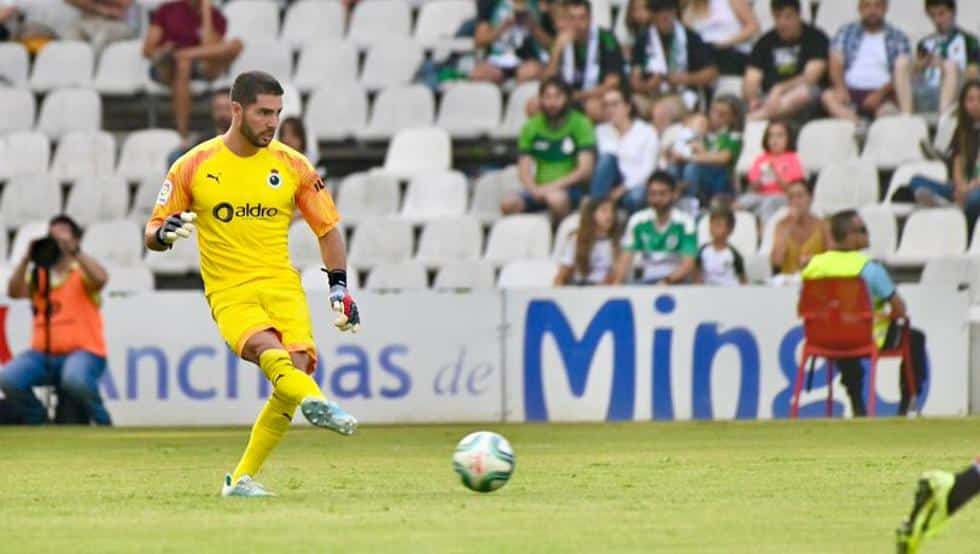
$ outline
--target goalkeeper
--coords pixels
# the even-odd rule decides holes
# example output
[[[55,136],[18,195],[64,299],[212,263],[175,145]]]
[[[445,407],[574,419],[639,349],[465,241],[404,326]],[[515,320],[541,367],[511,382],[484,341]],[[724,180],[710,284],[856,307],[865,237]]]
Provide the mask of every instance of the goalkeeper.
[[[294,209],[298,209],[317,237],[330,287],[329,299],[332,309],[339,312],[335,324],[340,330],[357,332],[360,320],[358,310],[346,287],[346,256],[337,210],[320,177],[303,155],[273,139],[282,107],[283,88],[272,76],[261,72],[245,72],[236,78],[231,91],[233,117],[230,130],[191,149],[173,164],[157,198],[157,205],[146,227],[145,245],[151,250],[166,251],[177,241],[191,237],[196,222],[205,295],[221,335],[239,356],[258,365],[275,388],[252,428],[246,449],[234,472],[225,476],[221,494],[225,496],[267,496],[272,494],[253,479],[288,428],[297,407],[311,423],[348,436],[355,432],[357,420],[325,397],[311,376],[317,363],[309,311],[298,273],[290,263],[287,235]]]

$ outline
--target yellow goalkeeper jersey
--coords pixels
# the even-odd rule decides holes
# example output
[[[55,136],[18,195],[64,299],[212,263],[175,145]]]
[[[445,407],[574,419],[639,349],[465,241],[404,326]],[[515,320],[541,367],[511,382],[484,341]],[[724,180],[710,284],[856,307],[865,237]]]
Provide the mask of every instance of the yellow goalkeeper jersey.
[[[276,140],[251,157],[241,157],[232,152],[220,136],[200,144],[178,159],[170,169],[161,189],[147,229],[155,230],[168,216],[188,210],[195,212],[202,273],[206,295],[262,279],[299,279],[290,262],[288,244],[288,231],[294,208],[298,208],[315,235],[321,238],[338,224],[339,216],[331,196],[316,171],[304,156]]]

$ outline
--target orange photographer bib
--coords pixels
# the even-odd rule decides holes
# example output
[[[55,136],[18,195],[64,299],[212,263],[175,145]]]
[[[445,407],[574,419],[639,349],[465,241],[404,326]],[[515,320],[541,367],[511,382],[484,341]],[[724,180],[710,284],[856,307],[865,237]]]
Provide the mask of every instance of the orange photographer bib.
[[[100,304],[99,295],[86,289],[81,270],[75,267],[59,282],[56,278],[50,291],[51,307],[51,333],[50,352],[55,355],[63,355],[78,350],[84,350],[102,357],[106,356],[103,320],[99,310]],[[43,353],[46,347],[45,298],[40,292],[44,287],[48,275],[40,271],[36,285],[32,289],[32,306],[34,313],[32,349]]]

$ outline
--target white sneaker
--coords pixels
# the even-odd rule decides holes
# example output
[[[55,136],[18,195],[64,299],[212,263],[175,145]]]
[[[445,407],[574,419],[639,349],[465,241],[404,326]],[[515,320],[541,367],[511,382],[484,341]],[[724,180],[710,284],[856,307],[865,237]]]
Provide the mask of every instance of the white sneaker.
[[[231,474],[226,474],[224,480],[221,493],[222,497],[265,497],[276,496],[275,493],[267,490],[264,486],[247,475],[240,477],[237,482],[233,484]]]

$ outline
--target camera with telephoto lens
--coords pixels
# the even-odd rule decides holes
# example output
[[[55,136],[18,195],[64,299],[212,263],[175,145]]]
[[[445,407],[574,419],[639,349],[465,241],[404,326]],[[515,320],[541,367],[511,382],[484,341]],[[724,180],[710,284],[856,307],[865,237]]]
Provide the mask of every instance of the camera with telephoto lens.
[[[39,267],[50,268],[57,264],[62,256],[62,251],[57,241],[52,236],[48,235],[33,242],[30,247],[29,257],[32,262]]]

